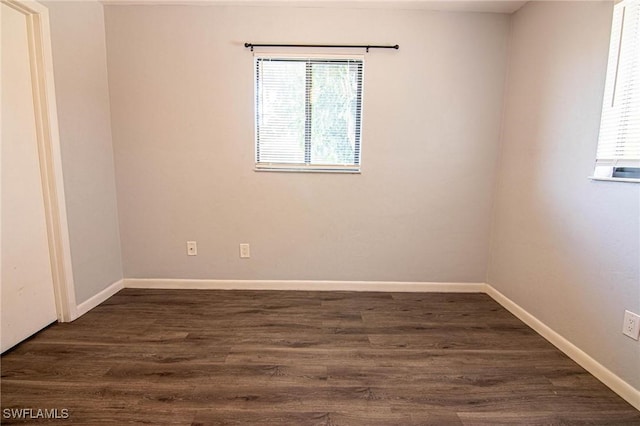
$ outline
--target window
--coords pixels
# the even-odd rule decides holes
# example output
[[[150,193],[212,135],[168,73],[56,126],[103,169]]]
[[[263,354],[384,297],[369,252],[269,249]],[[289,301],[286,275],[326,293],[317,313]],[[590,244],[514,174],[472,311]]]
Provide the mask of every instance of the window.
[[[640,0],[624,0],[614,6],[614,12],[606,80],[594,178],[640,181]]]
[[[363,68],[363,57],[315,58],[255,56],[256,132],[256,170],[360,172]]]

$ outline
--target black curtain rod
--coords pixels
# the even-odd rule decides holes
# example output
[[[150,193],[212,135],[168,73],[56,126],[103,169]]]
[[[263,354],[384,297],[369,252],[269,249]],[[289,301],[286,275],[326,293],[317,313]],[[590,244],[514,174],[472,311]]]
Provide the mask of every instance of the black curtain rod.
[[[369,49],[377,48],[382,49],[399,49],[399,45],[333,45],[325,45],[303,44],[262,44],[244,43],[245,48],[249,48],[253,51],[255,47],[287,47],[322,48],[355,48],[366,49],[366,52],[369,52]]]

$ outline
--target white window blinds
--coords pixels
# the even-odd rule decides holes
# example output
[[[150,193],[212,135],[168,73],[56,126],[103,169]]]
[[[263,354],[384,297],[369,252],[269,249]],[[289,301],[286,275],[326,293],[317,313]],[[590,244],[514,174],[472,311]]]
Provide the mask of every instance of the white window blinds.
[[[640,168],[640,0],[624,0],[614,6],[614,13],[602,113],[596,163],[595,177],[615,177],[616,168]]]
[[[362,104],[363,62],[362,58],[304,58],[255,56],[256,114],[256,169],[328,171],[359,171]]]

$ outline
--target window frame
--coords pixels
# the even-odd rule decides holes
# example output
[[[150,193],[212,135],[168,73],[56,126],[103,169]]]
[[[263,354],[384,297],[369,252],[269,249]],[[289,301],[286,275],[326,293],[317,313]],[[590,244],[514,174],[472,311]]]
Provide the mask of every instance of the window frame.
[[[254,52],[253,57],[254,105],[254,171],[291,172],[334,173],[360,174],[362,162],[362,130],[364,95],[364,76],[365,54],[336,54],[302,53]],[[311,127],[308,122],[310,115],[309,91],[310,85],[306,81],[305,89],[305,163],[299,163],[259,162],[259,116],[260,112],[258,63],[259,59],[267,59],[304,62],[317,60],[338,61],[356,61],[360,62],[357,94],[355,143],[354,164],[341,165],[337,164],[326,164],[312,163],[310,151],[311,147]],[[308,68],[304,79],[312,78]]]
[[[605,85],[605,91],[603,95],[602,110],[600,122],[594,172],[590,179],[595,180],[619,182],[640,183],[640,158],[621,156],[615,154],[611,157],[601,155],[602,151],[606,152],[612,142],[610,137],[604,136],[605,129],[609,129],[611,125],[611,117],[621,120],[625,112],[620,112],[616,115],[612,115],[611,109],[615,103],[629,104],[635,97],[634,92],[622,92],[619,96],[617,88],[619,84],[618,75],[620,69],[630,66],[627,61],[631,61],[634,56],[624,56],[625,61],[621,62],[621,50],[625,36],[626,9],[630,1],[622,0],[614,5],[612,16],[612,26],[610,36]],[[622,150],[637,146],[638,142],[628,134],[624,134],[624,138],[620,141],[620,134],[616,132],[616,146]],[[637,19],[640,12],[640,4],[635,4],[635,13],[629,19]],[[635,45],[633,43],[634,37],[626,42],[632,46],[640,45],[640,39],[635,39]],[[640,68],[633,68],[635,78],[640,80]],[[615,25],[617,20],[621,20],[618,29]]]

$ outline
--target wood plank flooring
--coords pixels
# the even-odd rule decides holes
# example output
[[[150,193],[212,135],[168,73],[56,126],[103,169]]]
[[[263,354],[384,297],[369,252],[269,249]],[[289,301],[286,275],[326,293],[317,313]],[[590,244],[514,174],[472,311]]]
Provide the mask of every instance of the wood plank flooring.
[[[160,424],[405,425],[585,424],[640,425],[640,413],[486,295],[474,294],[155,290],[125,289],[72,324],[54,324],[6,354],[1,359],[1,408],[69,409],[69,418],[60,424]],[[19,421],[3,418],[3,425]]]

